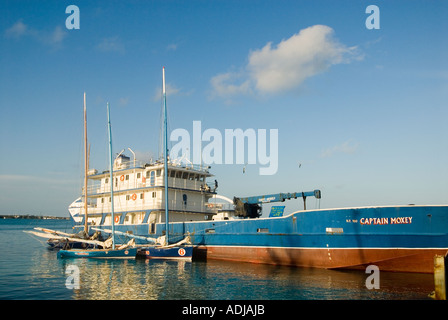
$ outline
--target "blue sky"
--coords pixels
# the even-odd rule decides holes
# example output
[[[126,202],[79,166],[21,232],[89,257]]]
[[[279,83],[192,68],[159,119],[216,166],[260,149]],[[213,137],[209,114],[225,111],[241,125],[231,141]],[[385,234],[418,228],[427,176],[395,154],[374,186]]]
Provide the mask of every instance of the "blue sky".
[[[448,59],[448,20],[448,6],[445,1],[86,1],[69,1],[1,1],[0,6],[0,214],[30,213],[66,216],[68,205],[80,194],[83,167],[82,114],[83,91],[87,94],[89,140],[91,144],[91,167],[101,170],[108,168],[107,150],[106,102],[110,102],[115,152],[131,147],[141,159],[157,156],[160,121],[161,66],[166,67],[170,129],[183,128],[191,132],[194,119],[202,122],[203,129],[278,129],[278,172],[273,176],[258,175],[259,165],[248,165],[244,174],[240,164],[211,165],[219,185],[218,192],[229,197],[322,189],[321,208],[370,205],[443,204],[448,203]],[[76,4],[80,11],[80,30],[66,29],[66,6]],[[366,29],[366,6],[376,4],[380,10],[380,29]],[[285,203],[289,211],[301,208],[302,202],[293,200]],[[314,207],[316,201],[309,199],[309,207]]]

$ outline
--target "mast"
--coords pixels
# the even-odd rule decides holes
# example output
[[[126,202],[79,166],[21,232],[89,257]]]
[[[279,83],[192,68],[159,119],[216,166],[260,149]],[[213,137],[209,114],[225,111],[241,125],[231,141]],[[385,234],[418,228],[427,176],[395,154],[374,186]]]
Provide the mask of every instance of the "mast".
[[[168,135],[167,130],[167,117],[166,98],[165,75],[165,67],[163,67],[163,100],[164,122],[164,174],[165,196],[165,221],[166,227],[165,225],[166,230],[165,234],[166,238],[166,244],[169,245],[169,221],[168,190],[168,144],[167,139]]]
[[[84,157],[85,162],[84,183],[84,204],[85,214],[84,229],[84,233],[88,235],[88,214],[87,210],[88,206],[87,195],[88,175],[87,177],[88,169],[88,165],[87,134],[87,126],[86,105],[86,94],[84,91]]]
[[[111,214],[112,236],[112,248],[114,251],[115,247],[115,239],[114,234],[115,230],[114,223],[114,208],[113,187],[113,167],[112,146],[112,138],[111,131],[110,112],[109,103],[107,103],[107,111],[108,127],[109,145],[109,149],[110,171],[110,184],[111,206]]]

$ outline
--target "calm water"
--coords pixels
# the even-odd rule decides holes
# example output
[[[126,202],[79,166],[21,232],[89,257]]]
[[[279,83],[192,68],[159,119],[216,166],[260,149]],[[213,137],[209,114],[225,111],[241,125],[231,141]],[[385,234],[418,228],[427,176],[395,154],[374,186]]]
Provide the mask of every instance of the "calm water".
[[[70,222],[58,220],[7,220],[0,220],[0,300],[15,300],[19,299],[40,300],[84,300],[97,299],[102,300],[121,299],[172,300],[184,299],[195,300],[336,300],[344,299],[367,300],[390,300],[429,299],[428,294],[434,290],[433,275],[393,273],[380,273],[380,289],[368,290],[365,285],[367,274],[361,271],[337,271],[283,267],[242,263],[211,261],[178,262],[174,261],[136,260],[114,261],[108,260],[70,259],[57,260],[56,253],[47,249],[44,241],[23,232],[37,226],[70,231]],[[80,280],[79,289],[70,289],[66,288],[67,268],[78,267]]]

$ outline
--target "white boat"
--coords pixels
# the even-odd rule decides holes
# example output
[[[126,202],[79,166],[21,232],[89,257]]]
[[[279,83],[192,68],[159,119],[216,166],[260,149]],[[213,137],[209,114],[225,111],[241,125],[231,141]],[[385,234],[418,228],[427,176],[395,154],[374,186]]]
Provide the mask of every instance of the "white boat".
[[[157,250],[188,238],[188,234],[171,234],[166,232],[170,223],[186,221],[210,221],[214,219],[229,219],[232,215],[233,209],[232,200],[217,196],[216,192],[218,185],[217,181],[207,181],[214,176],[209,172],[210,166],[194,165],[187,159],[169,159],[166,144],[161,159],[149,163],[140,161],[135,158],[135,153],[129,148],[133,155],[133,160],[122,151],[116,156],[111,165],[112,176],[109,170],[100,172],[95,169],[89,169],[87,173],[87,188],[83,190],[84,197],[77,198],[69,207],[70,214],[78,228],[87,224],[91,231],[102,231],[104,235],[109,233],[112,226],[123,237],[134,238],[143,245],[148,245],[147,239],[156,233],[156,225],[165,224],[165,229],[162,236],[155,237],[152,245],[158,245]],[[226,201],[230,210],[223,210],[222,198]],[[166,120],[166,100],[164,100],[164,117]],[[189,252],[191,257],[191,247],[187,250],[180,250],[181,253]],[[155,238],[164,239],[163,244]],[[143,235],[146,240],[144,241],[138,235]],[[150,252],[147,246],[143,252]],[[111,186],[114,194],[111,198]]]

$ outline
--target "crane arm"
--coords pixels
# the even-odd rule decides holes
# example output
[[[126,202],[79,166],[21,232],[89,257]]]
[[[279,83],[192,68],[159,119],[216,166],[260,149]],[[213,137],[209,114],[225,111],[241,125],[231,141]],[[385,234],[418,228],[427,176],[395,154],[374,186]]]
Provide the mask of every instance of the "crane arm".
[[[272,194],[266,195],[246,197],[242,198],[238,198],[241,202],[246,203],[252,204],[259,203],[282,202],[286,200],[292,199],[296,199],[299,197],[305,198],[303,197],[313,196],[320,200],[321,196],[321,190],[315,190],[313,191],[305,192],[283,193]]]
[[[321,198],[321,190],[315,190],[313,191],[305,192],[283,193],[272,194],[266,195],[246,197],[242,198],[234,197],[235,213],[236,215],[241,217],[258,218],[261,214],[261,204],[265,203],[276,202],[283,202],[290,199],[296,199],[299,197],[303,198],[304,202],[304,210],[306,210],[306,197],[313,196],[317,199]]]

